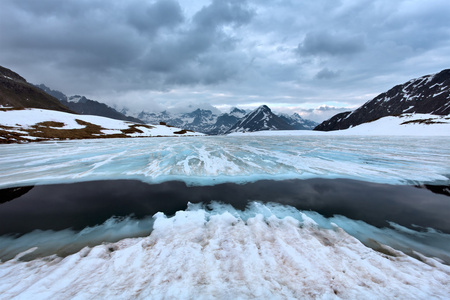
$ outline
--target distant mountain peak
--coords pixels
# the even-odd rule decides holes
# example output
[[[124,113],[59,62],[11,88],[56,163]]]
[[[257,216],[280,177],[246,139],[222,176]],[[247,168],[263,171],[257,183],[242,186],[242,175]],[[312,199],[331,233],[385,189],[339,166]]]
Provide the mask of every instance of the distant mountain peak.
[[[251,112],[246,115],[228,130],[226,133],[239,132],[249,132],[265,130],[290,130],[293,128],[282,119],[276,115],[272,113],[271,109],[266,105],[262,105],[257,108]]]

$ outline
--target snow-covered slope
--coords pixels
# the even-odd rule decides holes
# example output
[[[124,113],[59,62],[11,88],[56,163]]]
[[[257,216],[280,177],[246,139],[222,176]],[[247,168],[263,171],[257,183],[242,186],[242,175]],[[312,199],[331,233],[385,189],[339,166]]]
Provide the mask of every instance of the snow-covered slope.
[[[248,134],[254,136],[266,136],[289,135],[293,136],[300,135],[316,135],[333,136],[338,135],[342,136],[346,135],[381,136],[450,136],[450,116],[440,116],[428,114],[404,114],[399,116],[392,116],[381,118],[375,121],[366,123],[347,129],[324,132],[320,131],[295,130],[285,131],[263,131],[247,133],[232,133],[229,135],[241,135]]]
[[[388,91],[379,95],[354,111],[341,113],[323,122],[314,129],[316,130],[325,131],[345,129],[364,123],[373,121],[386,116],[393,116],[408,113],[433,114],[436,115],[450,115],[450,69],[446,69],[436,74],[428,75],[415,79],[394,87]]]
[[[99,138],[125,137],[177,136],[182,135],[204,135],[201,134],[163,125],[146,125],[117,120],[98,116],[86,115],[78,115],[56,111],[40,109],[26,109],[22,110],[2,109],[0,112],[0,143],[22,142],[39,140],[66,139]]]

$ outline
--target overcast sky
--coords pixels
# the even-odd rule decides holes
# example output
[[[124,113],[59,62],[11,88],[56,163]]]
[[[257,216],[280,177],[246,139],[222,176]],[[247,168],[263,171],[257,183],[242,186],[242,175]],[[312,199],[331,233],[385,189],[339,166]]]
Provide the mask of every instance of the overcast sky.
[[[394,86],[416,77],[437,72],[450,67],[450,0],[239,0],[63,0],[0,0],[0,64],[17,72],[32,83],[43,83],[68,95],[80,94],[118,107],[127,106],[134,110],[159,111],[168,108],[181,111],[187,107],[215,107],[225,112],[232,106],[251,109],[265,103],[275,111],[300,112],[304,116],[320,121],[344,109],[356,107]]]

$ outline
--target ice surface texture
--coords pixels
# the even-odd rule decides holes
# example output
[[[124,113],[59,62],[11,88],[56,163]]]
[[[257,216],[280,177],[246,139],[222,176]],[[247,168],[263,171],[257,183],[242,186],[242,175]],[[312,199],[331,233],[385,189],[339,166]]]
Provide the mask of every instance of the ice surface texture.
[[[208,185],[223,182],[248,182],[265,179],[347,178],[381,183],[412,184],[431,182],[442,184],[449,184],[450,164],[450,137],[350,137],[328,136],[241,136],[225,137],[216,137],[115,139],[0,145],[0,188],[33,184],[56,183],[109,179],[137,179],[144,182],[155,183],[171,180],[179,180],[196,185]]]

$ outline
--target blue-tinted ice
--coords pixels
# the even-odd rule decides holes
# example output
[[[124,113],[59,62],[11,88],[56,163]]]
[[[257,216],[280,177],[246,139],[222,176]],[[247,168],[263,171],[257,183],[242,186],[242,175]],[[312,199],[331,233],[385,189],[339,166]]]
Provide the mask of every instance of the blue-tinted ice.
[[[168,180],[181,180],[193,185],[206,185],[224,182],[248,182],[265,179],[347,178],[382,183],[405,184],[418,184],[428,182],[447,185],[450,181],[450,137],[353,137],[305,136],[249,137],[245,136],[229,137],[213,137],[151,138],[93,140],[6,145],[0,145],[0,188],[22,185],[69,182],[102,179],[137,179],[145,182],[156,183]]]

